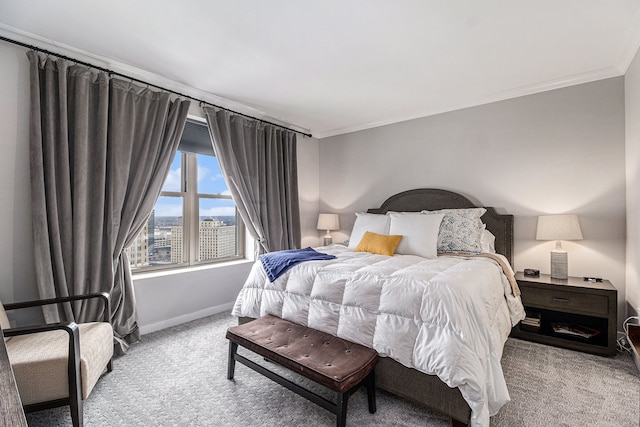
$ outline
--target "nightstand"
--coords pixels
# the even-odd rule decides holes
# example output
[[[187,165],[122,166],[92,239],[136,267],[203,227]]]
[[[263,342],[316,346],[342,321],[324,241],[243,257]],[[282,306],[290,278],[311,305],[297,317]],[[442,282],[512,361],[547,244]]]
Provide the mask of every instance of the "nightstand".
[[[607,280],[596,282],[584,281],[583,278],[570,277],[566,280],[551,279],[550,275],[526,276],[520,271],[515,276],[521,291],[521,298],[528,317],[513,328],[511,336],[518,338],[599,355],[616,355],[617,313],[617,289]]]

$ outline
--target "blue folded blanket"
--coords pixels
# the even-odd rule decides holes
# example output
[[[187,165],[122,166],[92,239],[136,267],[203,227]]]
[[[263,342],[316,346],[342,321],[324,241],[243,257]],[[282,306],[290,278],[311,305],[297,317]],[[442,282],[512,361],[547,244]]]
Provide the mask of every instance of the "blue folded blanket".
[[[310,247],[303,249],[285,250],[273,252],[261,255],[259,257],[270,281],[273,282],[281,275],[294,266],[304,261],[319,260],[328,260],[335,259],[336,256],[318,252]]]

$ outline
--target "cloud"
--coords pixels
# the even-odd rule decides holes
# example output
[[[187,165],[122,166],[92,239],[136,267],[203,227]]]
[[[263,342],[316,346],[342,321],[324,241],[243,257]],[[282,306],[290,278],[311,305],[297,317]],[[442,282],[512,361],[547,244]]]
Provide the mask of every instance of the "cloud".
[[[168,175],[162,188],[162,192],[163,191],[181,192],[181,167],[177,167],[179,168],[170,170]]]
[[[200,213],[201,216],[209,216],[213,217],[220,216],[235,216],[235,206],[227,206],[225,207],[214,207],[206,209],[201,210]]]
[[[203,166],[198,165],[198,172],[197,174],[198,178],[198,182],[202,181],[203,180],[209,175],[211,171],[210,169]]]
[[[163,203],[159,201],[155,206],[155,216],[159,217],[164,216],[177,216],[175,217],[183,216],[183,211],[181,202],[180,204]]]

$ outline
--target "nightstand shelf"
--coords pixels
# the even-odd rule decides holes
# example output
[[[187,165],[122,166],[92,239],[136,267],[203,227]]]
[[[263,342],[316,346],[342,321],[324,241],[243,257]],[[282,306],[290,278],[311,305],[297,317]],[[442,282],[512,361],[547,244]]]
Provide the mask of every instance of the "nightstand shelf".
[[[616,355],[617,291],[609,281],[595,282],[584,281],[582,278],[570,277],[566,280],[553,279],[548,275],[541,275],[536,277],[526,276],[521,272],[517,272],[516,279],[522,293],[521,298],[527,314],[527,319],[514,327],[510,336],[518,338],[600,355]],[[585,336],[573,335],[578,332]]]

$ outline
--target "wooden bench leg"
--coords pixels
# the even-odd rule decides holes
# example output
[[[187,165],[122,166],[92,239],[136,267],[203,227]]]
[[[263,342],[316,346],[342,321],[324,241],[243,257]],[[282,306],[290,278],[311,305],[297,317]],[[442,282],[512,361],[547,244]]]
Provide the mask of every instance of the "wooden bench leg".
[[[468,424],[452,418],[452,427],[467,427],[468,425]]]
[[[337,427],[345,427],[346,425],[347,410],[348,404],[349,392],[341,393],[336,393],[337,397],[336,410],[337,410],[336,415],[337,415],[336,422]]]
[[[373,369],[369,374],[365,380],[365,383],[367,391],[368,402],[369,412],[373,415],[376,411],[376,407],[375,384],[375,373]]]
[[[231,381],[234,377],[236,358],[235,360],[235,355],[237,351],[238,345],[237,343],[230,341],[229,342],[228,364],[228,368],[227,379]]]

